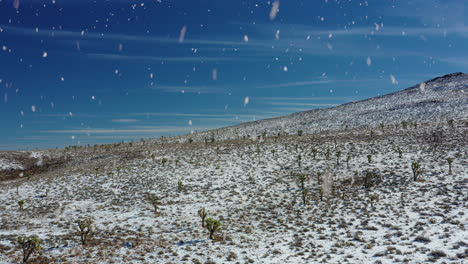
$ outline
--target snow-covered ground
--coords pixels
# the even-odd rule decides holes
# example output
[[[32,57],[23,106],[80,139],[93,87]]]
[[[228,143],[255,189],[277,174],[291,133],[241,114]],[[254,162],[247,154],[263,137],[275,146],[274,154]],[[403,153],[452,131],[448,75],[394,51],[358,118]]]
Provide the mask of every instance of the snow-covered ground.
[[[468,252],[466,241],[468,175],[467,156],[467,120],[457,120],[453,123],[409,123],[407,127],[392,125],[370,129],[357,129],[298,136],[269,137],[261,140],[216,141],[212,143],[165,144],[142,142],[73,150],[67,152],[78,160],[69,166],[26,181],[2,183],[0,195],[0,263],[19,263],[20,252],[15,243],[16,236],[38,235],[42,240],[42,260],[47,262],[90,263],[323,263],[464,263]],[[93,218],[96,232],[88,245],[82,246],[74,232],[75,220]],[[205,207],[209,217],[220,220],[222,227],[213,241],[208,238],[208,231],[202,227],[196,211]],[[333,178],[333,193],[321,201],[317,173],[329,170]],[[291,172],[308,174],[306,204],[302,204],[301,190]],[[160,214],[156,214],[146,198],[146,193],[153,193],[161,197]],[[424,170],[418,181],[412,181],[411,162],[419,162]],[[363,186],[364,171],[375,171],[377,176],[369,189]],[[448,173],[447,157],[453,158],[452,174]],[[19,208],[18,200],[25,200],[24,210]],[[183,182],[182,190],[178,190],[178,181]],[[350,155],[349,168],[345,162]]]
[[[56,166],[52,169],[35,176],[0,182],[0,263],[20,263],[21,252],[15,241],[18,236],[38,236],[42,241],[41,256],[34,254],[32,258],[37,263],[399,263],[466,263],[468,255],[467,207],[468,197],[468,121],[467,74],[455,74],[435,79],[400,92],[330,109],[313,111],[180,137],[91,147],[81,147],[30,153],[1,153],[0,168],[18,168],[23,165],[19,159],[36,169],[43,161]],[[93,219],[94,233],[87,245],[81,245],[76,232],[76,220]],[[197,213],[200,208],[206,208],[209,217],[220,221],[222,226],[211,241]],[[160,206],[156,213],[148,198],[149,193],[160,197]],[[413,180],[412,163],[420,164],[423,173]],[[303,190],[298,183],[299,175],[307,175]],[[453,162],[449,174],[449,157]],[[25,201],[21,209],[19,201]]]

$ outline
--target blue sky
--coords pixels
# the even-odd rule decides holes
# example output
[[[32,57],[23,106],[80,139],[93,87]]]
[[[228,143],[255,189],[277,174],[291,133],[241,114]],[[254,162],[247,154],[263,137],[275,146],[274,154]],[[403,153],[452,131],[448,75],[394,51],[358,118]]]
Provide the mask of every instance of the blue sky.
[[[106,143],[188,133],[317,108],[327,107],[396,91],[443,74],[468,70],[468,3],[463,0],[421,0],[315,1],[284,0],[280,1],[174,0],[95,0],[0,0],[0,149],[52,148],[78,144]]]

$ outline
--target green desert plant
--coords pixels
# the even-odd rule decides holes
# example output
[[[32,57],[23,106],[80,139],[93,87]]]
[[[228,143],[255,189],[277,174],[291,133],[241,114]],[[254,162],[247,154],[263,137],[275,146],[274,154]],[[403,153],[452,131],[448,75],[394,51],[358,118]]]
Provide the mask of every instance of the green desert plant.
[[[181,180],[179,180],[177,184],[178,188],[177,186],[178,190],[178,192],[181,192],[183,189],[183,184]]]
[[[163,158],[162,157],[161,162],[164,167],[165,163],[167,163],[168,159],[167,161],[167,158]]]
[[[411,167],[413,175],[413,180],[416,181],[417,181],[418,176],[419,177],[423,170],[421,164],[417,162],[412,162]]]
[[[98,175],[99,169],[97,166],[95,169],[95,177],[99,176]]]
[[[301,163],[302,157],[300,154],[297,156],[297,161],[299,169],[301,167]]]
[[[311,152],[312,150],[312,154],[315,161],[318,151],[316,148],[312,148]]]
[[[42,249],[40,239],[34,236],[29,236],[31,237],[19,237],[17,238],[17,242],[21,248],[22,250],[23,255],[22,259],[22,263],[26,263],[30,257],[33,253],[40,253]]]
[[[207,212],[205,208],[202,208],[198,210],[198,215],[201,219],[203,229],[205,226],[205,219],[207,215]]]
[[[447,158],[447,160],[449,168],[449,174],[452,174],[452,168],[453,158],[449,158],[451,157]]]
[[[151,205],[153,206],[154,210],[155,213],[158,214],[159,208],[160,204],[161,206],[161,201],[159,197],[156,195],[152,193],[148,193],[146,196],[146,198]]]
[[[214,233],[219,230],[220,230],[221,226],[221,225],[220,221],[212,219],[213,218],[207,218],[205,222],[206,224],[206,228],[208,229],[209,233],[209,238],[212,239],[214,238]]]
[[[323,172],[317,172],[317,184],[320,185],[321,183],[321,179]]]
[[[337,165],[339,166],[340,156],[341,158],[342,152],[341,151],[337,151],[336,154],[337,161]]]
[[[297,136],[302,136],[303,135],[303,131],[302,130],[298,130],[297,134],[299,135]]]
[[[23,210],[25,202],[25,200],[20,200],[17,202],[20,209],[21,210]]]
[[[349,154],[346,158],[346,161],[347,169],[349,169],[349,161],[351,160],[351,156]]]
[[[378,195],[376,194],[371,194],[370,193],[369,198],[371,205],[372,210],[374,208],[374,204],[377,200],[378,202]]]
[[[301,190],[302,198],[304,206],[306,204],[306,200],[308,191],[305,187],[305,182],[310,178],[305,174],[301,174],[297,175],[297,183]]]
[[[86,245],[86,244],[89,240],[89,239],[93,234],[93,225],[94,221],[90,218],[85,218],[87,219],[80,220],[76,220],[75,223],[76,224],[75,229],[76,233],[75,234],[80,237],[80,241],[82,245]]]
[[[454,121],[455,120],[451,119],[447,121],[449,126],[453,129],[454,127]]]
[[[401,148],[399,147],[397,147],[397,151],[399,155],[400,160],[402,157],[403,152]]]
[[[367,157],[368,163],[372,163],[372,155],[368,154],[370,155],[367,155]]]
[[[327,160],[329,160],[330,156],[330,149],[327,145],[327,147],[325,155]]]

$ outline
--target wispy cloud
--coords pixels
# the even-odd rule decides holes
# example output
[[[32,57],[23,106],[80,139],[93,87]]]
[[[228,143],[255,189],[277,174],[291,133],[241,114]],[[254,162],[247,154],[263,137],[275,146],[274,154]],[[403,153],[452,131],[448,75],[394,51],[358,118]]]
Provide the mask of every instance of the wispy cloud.
[[[182,63],[191,62],[226,62],[254,61],[258,61],[258,58],[250,57],[241,57],[243,56],[235,57],[199,57],[195,56],[191,57],[186,56],[184,57],[158,57],[152,56],[130,55],[123,55],[103,53],[89,53],[85,56],[94,59],[115,60],[128,62],[139,63],[143,63],[178,62]]]
[[[114,123],[130,123],[139,122],[139,120],[135,119],[112,119],[114,120],[110,120]]]
[[[74,135],[83,134],[91,135],[94,134],[134,134],[132,135],[139,134],[151,134],[174,133],[188,133],[191,129],[196,130],[203,130],[208,129],[213,127],[201,127],[203,126],[195,127],[180,127],[182,126],[176,127],[160,127],[154,126],[156,127],[139,127],[119,129],[103,128],[76,129],[62,130],[47,130],[41,131],[41,133],[52,134],[76,134]]]

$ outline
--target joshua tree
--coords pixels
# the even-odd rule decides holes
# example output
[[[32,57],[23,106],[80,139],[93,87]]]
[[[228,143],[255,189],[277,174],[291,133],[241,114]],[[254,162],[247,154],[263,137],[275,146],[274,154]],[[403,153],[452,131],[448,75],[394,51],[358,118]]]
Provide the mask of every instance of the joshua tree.
[[[407,129],[408,123],[407,121],[402,121],[402,127],[405,129]]]
[[[198,214],[201,219],[203,229],[205,226],[205,219],[207,215],[207,211],[204,209],[206,208],[202,208],[198,210]]]
[[[99,168],[100,167],[96,167],[95,170],[95,177],[97,177],[98,176]]]
[[[321,183],[321,178],[323,173],[321,172],[317,172],[317,184],[320,185]]]
[[[39,238],[33,236],[31,237],[19,237],[17,238],[17,242],[21,248],[23,253],[22,263],[26,263],[31,255],[34,253],[38,253],[42,250],[41,246],[41,242]]]
[[[93,233],[93,220],[89,218],[82,220],[76,220],[75,222],[76,226],[75,227],[76,235],[80,237],[80,241],[82,245],[86,245],[86,244]]]
[[[303,135],[303,131],[302,130],[298,130],[298,136],[302,136]]]
[[[349,169],[349,162],[351,158],[351,157],[349,154],[346,158],[346,161],[347,169]]]
[[[274,149],[272,149],[271,152],[273,156],[273,158],[275,158],[275,154],[276,150]]]
[[[403,151],[402,150],[400,147],[397,147],[397,151],[399,155],[399,158],[402,158]]]
[[[318,151],[316,148],[312,148],[312,151],[311,149],[313,156],[313,157],[315,161]]]
[[[453,158],[449,158],[451,157],[447,158],[447,160],[449,167],[449,174],[452,174],[452,168]]]
[[[368,163],[372,163],[372,155],[368,154],[370,155],[367,155]]]
[[[25,202],[24,200],[20,200],[18,201],[18,205],[20,209],[20,210],[24,210],[23,209]]]
[[[327,149],[325,155],[326,155],[326,159],[329,160],[330,156],[330,149],[327,145]]]
[[[304,206],[306,204],[306,200],[308,191],[305,187],[305,182],[310,178],[305,174],[299,174],[297,177],[297,183],[301,189],[301,192]]]
[[[455,120],[451,119],[447,121],[449,126],[453,129],[454,127],[454,121]]]
[[[371,194],[370,196],[369,194],[369,199],[371,204],[371,208],[374,209],[374,201],[375,203],[378,199],[378,195],[376,194]]]
[[[320,201],[323,201],[323,188],[321,187],[319,187],[319,193]]]
[[[339,167],[339,161],[342,154],[342,153],[343,152],[340,151],[336,152],[337,164]]]
[[[297,156],[297,160],[299,168],[301,167],[301,161],[302,157],[300,154]]]
[[[153,207],[156,214],[158,214],[159,207],[161,204],[160,198],[156,195],[151,193],[148,193],[146,198]]]
[[[221,224],[220,221],[212,219],[213,218],[207,218],[205,222],[206,224],[206,228],[208,229],[209,233],[209,238],[211,239],[215,238],[213,236],[215,232],[219,230],[221,228]]]
[[[417,162],[412,162],[411,167],[413,174],[413,180],[416,181],[417,181],[418,176],[422,173],[422,169],[421,164],[420,164]]]
[[[162,157],[161,162],[164,167],[165,163],[167,163],[168,159],[167,161],[167,158],[163,158]]]
[[[120,177],[121,168],[119,167],[117,167],[117,177]]]
[[[177,187],[178,185],[178,190],[180,193],[183,189],[183,184],[181,180],[179,180],[178,183]]]

